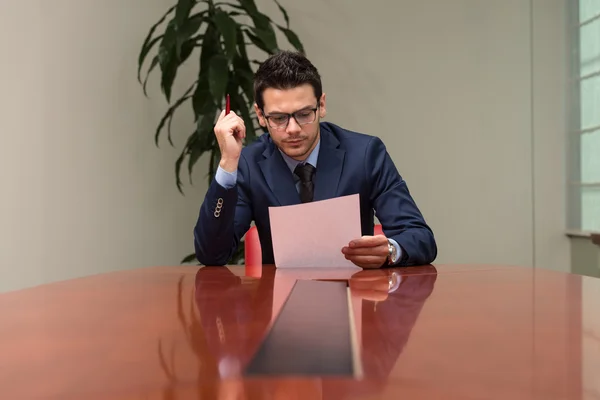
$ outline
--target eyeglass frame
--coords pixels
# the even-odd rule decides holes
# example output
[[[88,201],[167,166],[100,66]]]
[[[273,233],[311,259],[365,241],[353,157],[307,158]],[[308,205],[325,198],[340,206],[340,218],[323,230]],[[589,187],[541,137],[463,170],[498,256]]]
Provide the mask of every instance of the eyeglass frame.
[[[299,126],[308,125],[313,123],[317,120],[316,111],[320,109],[320,104],[316,104],[318,105],[314,108],[306,108],[298,110],[293,113],[274,113],[278,116],[287,116],[287,122],[283,125],[275,127],[271,126],[270,123],[269,118],[273,117],[273,115],[267,115],[261,107],[262,114],[266,121],[268,126],[269,126],[273,129],[287,129],[289,124],[290,118],[295,118],[294,119]],[[313,111],[314,118],[311,122],[307,122],[302,124],[299,123],[298,120],[294,114],[298,113],[304,111]]]

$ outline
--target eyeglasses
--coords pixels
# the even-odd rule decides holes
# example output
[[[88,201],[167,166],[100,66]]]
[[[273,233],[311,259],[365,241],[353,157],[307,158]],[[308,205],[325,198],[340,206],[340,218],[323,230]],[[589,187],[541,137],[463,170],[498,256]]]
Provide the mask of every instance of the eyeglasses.
[[[283,129],[287,128],[291,116],[294,118],[298,125],[304,125],[312,123],[316,120],[316,112],[318,109],[318,105],[316,108],[300,110],[290,114],[277,113],[273,114],[267,116],[263,110],[263,114],[268,122],[269,126],[274,129]]]

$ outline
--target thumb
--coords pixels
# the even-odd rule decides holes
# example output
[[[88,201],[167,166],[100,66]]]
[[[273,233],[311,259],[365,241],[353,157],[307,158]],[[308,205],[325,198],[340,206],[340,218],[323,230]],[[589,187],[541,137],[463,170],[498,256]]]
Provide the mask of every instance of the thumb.
[[[362,236],[361,238],[353,240],[349,243],[349,247],[372,247],[379,246],[387,242],[387,238],[382,235],[377,235],[375,236]]]

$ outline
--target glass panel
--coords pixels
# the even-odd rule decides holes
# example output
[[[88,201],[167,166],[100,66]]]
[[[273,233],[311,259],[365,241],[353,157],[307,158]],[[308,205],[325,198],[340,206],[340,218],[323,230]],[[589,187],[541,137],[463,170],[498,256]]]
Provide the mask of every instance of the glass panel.
[[[581,135],[581,180],[585,183],[596,183],[600,182],[600,131],[597,131]]]
[[[582,27],[580,31],[580,74],[583,76],[595,72],[600,71],[600,19]]]
[[[584,21],[600,13],[600,2],[597,0],[579,0],[579,8],[580,22]]]
[[[581,82],[581,102],[580,106],[581,110],[581,129],[585,129],[589,127],[600,125],[600,76],[596,76]]]
[[[587,231],[600,231],[600,187],[582,187],[582,230]]]

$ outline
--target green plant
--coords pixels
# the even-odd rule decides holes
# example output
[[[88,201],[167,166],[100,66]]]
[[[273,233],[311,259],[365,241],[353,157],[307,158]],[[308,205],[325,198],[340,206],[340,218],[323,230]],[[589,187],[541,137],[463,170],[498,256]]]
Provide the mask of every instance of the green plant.
[[[247,131],[246,144],[254,140],[260,128],[253,109],[253,66],[260,65],[261,61],[248,55],[249,46],[258,50],[260,54],[270,55],[279,51],[276,29],[280,31],[297,51],[305,52],[297,34],[290,29],[288,14],[278,1],[274,0],[282,14],[286,25],[279,24],[258,10],[254,0],[221,1],[207,0],[178,0],[150,29],[141,48],[138,59],[138,79],[147,97],[147,82],[153,70],[158,66],[160,70],[160,86],[169,106],[156,129],[154,140],[158,147],[161,133],[166,132],[167,140],[174,147],[171,132],[171,125],[175,112],[184,105],[192,105],[195,127],[188,137],[175,164],[175,181],[178,190],[183,194],[182,169],[186,160],[190,184],[192,184],[192,172],[199,158],[206,153],[210,154],[207,179],[209,183],[214,179],[220,158],[220,152],[213,130],[215,119],[224,106],[225,95],[229,93],[231,109],[243,118]],[[193,62],[197,62],[199,67],[198,75],[185,92],[177,100],[172,99],[172,88],[177,76],[178,70],[192,55],[198,47],[200,55]],[[231,262],[236,264],[242,259],[244,248],[242,241]],[[146,61],[153,55],[143,78],[142,70]],[[196,257],[192,254],[183,259],[182,263],[194,261]]]

